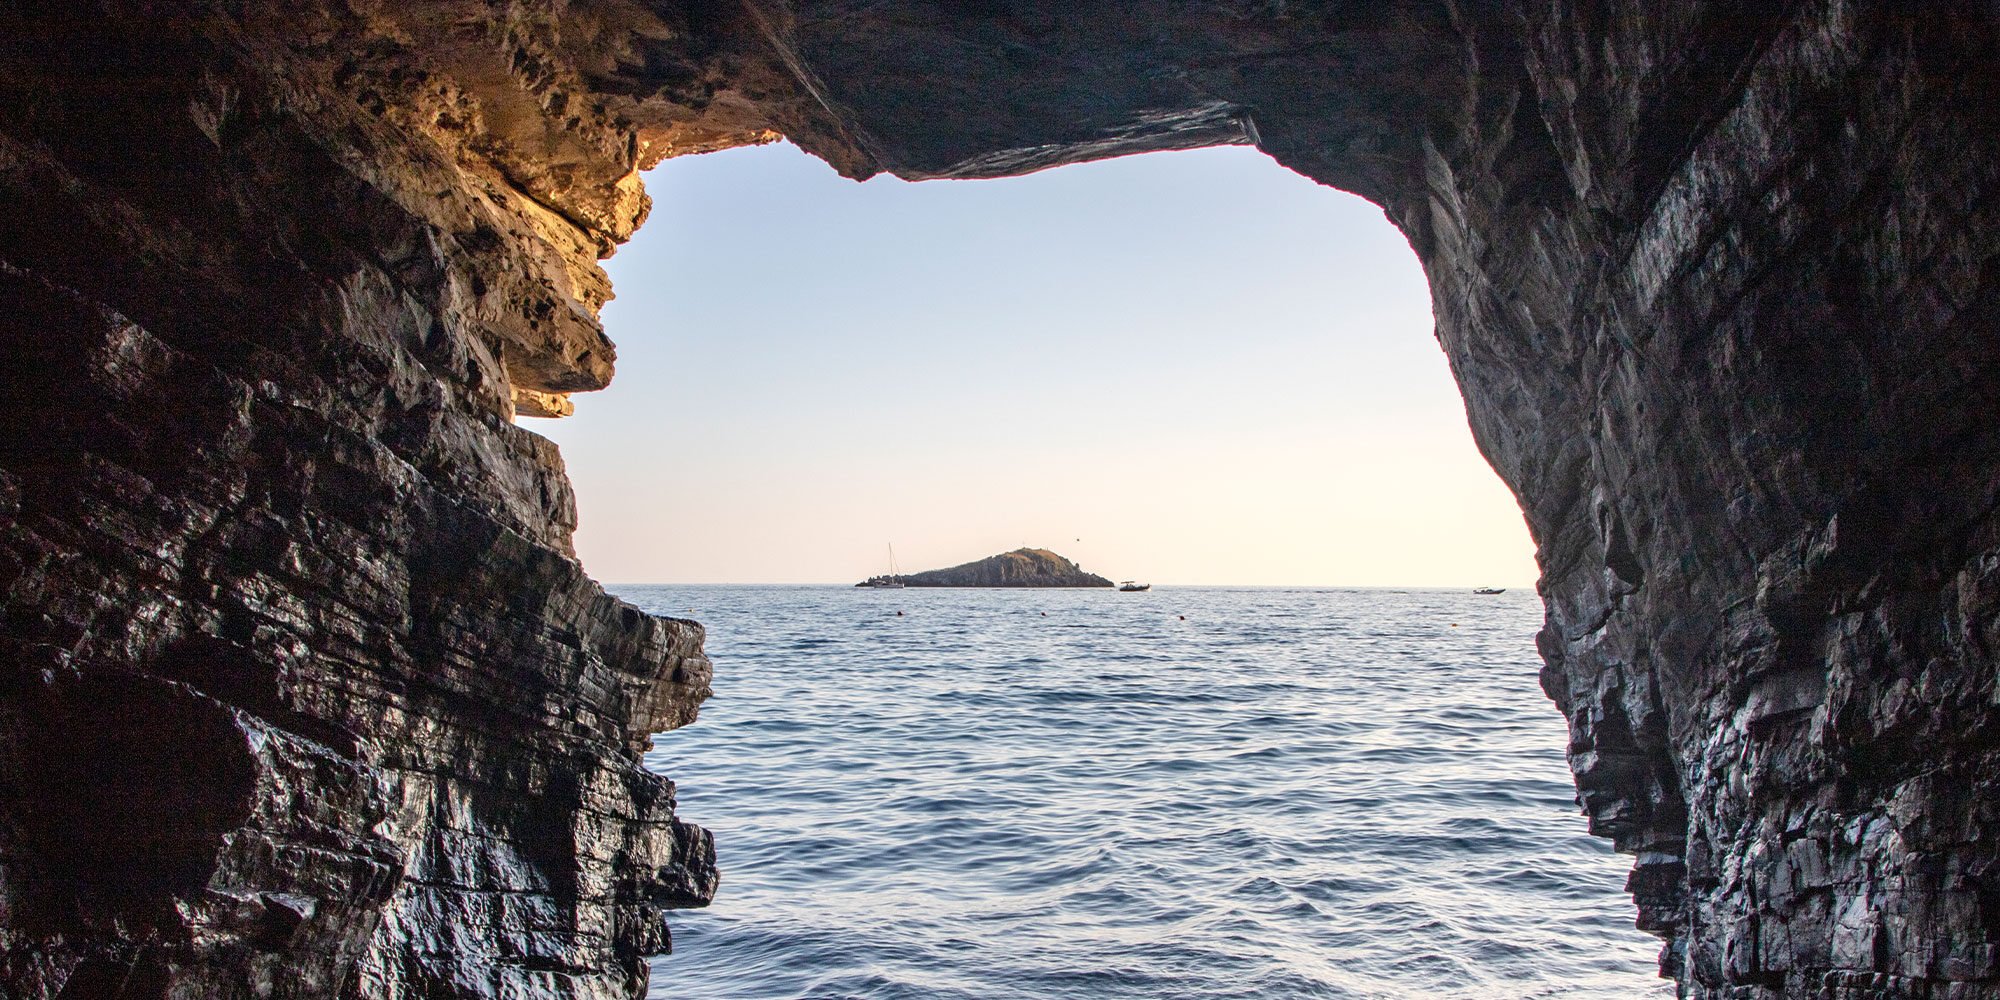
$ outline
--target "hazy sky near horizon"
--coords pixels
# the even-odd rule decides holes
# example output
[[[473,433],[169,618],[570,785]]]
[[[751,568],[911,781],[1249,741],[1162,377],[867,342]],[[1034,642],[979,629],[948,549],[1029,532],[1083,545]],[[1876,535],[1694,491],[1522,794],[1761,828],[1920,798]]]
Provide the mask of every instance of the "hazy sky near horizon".
[[[889,542],[905,572],[951,565],[1024,545],[1048,547],[1103,575],[1171,584],[1528,586],[1537,573],[1516,503],[1475,449],[1444,357],[1434,338],[1427,290],[1412,251],[1374,205],[1303,179],[1253,150],[1237,148],[1134,156],[997,181],[853,182],[785,144],[670,160],[646,177],[656,208],[636,238],[607,263],[618,297],[603,314],[620,356],[610,389],[576,396],[574,418],[521,421],[560,444],[580,498],[579,550],[588,571],[605,582],[848,583],[885,570]]]

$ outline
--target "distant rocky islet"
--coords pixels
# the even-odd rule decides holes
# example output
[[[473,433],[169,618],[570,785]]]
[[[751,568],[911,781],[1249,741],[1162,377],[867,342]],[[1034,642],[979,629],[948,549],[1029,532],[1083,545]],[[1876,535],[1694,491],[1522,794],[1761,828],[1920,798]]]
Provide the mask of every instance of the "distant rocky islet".
[[[1049,550],[1026,547],[948,568],[910,574],[880,576],[858,583],[857,588],[901,585],[906,587],[1059,588],[1108,588],[1114,585],[1110,579],[1084,571],[1074,562]]]

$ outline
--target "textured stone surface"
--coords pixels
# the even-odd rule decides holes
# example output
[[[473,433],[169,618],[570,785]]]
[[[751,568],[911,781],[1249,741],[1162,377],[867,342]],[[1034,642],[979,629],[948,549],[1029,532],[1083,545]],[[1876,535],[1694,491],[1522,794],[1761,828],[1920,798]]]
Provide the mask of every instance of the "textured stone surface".
[[[635,170],[661,157],[789,136],[850,175],[993,176],[1127,151],[1238,141],[1383,205],[1422,258],[1476,439],[1523,503],[1543,561],[1545,688],[1569,718],[1579,795],[1595,829],[1632,854],[1640,923],[1668,939],[1663,964],[1692,998],[2000,998],[2000,662],[2000,431],[1995,214],[2000,212],[2000,9],[1986,2],[1511,0],[1134,2],[859,0],[182,3],[98,2],[0,5],[0,666],[0,985],[22,996],[613,996],[633,985],[639,953],[665,945],[659,908],[703,900],[714,882],[706,836],[672,818],[671,787],[640,772],[631,749],[648,731],[688,722],[707,685],[696,626],[649,619],[603,596],[570,557],[571,498],[552,448],[507,421],[608,382],[614,356],[594,317],[609,291],[595,263],[645,216]]]
[[[2000,194],[2000,36],[1991,4],[1850,2],[1633,4],[1613,2],[1146,5],[1146,13],[1048,2],[993,3],[967,18],[930,4],[799,0],[783,37],[880,166],[915,177],[1016,171],[1104,151],[1243,137],[1310,177],[1375,198],[1409,237],[1430,275],[1439,327],[1480,445],[1523,502],[1543,563],[1545,688],[1569,717],[1579,795],[1595,829],[1632,854],[1640,924],[1669,938],[1662,964],[1690,997],[2000,997],[2000,795],[1995,640],[2000,637],[2000,437],[1996,437],[1996,194]]]
[[[554,447],[510,423],[510,384],[576,389],[604,383],[611,355],[591,311],[602,295],[596,235],[509,192],[489,167],[331,88],[342,67],[292,59],[226,16],[168,17],[65,6],[0,12],[0,507],[0,995],[14,997],[625,996],[641,981],[644,954],[666,947],[663,909],[706,902],[716,882],[709,837],[675,818],[673,786],[638,765],[648,733],[689,722],[708,687],[698,625],[650,618],[603,594],[570,557],[573,501]]]

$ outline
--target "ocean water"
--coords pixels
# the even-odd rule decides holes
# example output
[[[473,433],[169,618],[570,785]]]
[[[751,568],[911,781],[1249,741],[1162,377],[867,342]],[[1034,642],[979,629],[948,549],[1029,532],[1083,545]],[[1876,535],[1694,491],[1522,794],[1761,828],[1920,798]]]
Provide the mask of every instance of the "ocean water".
[[[1636,930],[1622,883],[1630,864],[1584,832],[1563,758],[1564,723],[1536,686],[1539,602],[1526,590],[1493,597],[1436,591],[1157,588],[1149,593],[764,587],[619,587],[620,594],[652,612],[697,618],[707,626],[716,690],[697,725],[658,737],[646,763],[678,781],[681,815],[714,830],[723,879],[713,907],[674,914],[675,953],[653,962],[651,998],[914,998],[964,1000],[1087,998],[1658,998],[1672,993],[1654,974],[1658,941]]]

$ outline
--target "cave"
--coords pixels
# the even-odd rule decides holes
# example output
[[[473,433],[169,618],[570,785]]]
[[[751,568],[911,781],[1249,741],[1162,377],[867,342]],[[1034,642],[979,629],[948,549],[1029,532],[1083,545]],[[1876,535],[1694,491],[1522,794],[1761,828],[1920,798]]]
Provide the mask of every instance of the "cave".
[[[1062,4],[1040,0],[438,0],[422,3],[22,2],[0,11],[0,675],[0,991],[19,997],[621,997],[643,988],[644,957],[668,946],[667,912],[707,902],[717,887],[712,838],[676,817],[673,785],[639,766],[649,735],[691,722],[711,680],[697,623],[650,617],[603,593],[573,557],[574,500],[554,446],[512,423],[609,384],[616,354],[595,316],[611,291],[598,265],[647,215],[639,172],[665,158],[787,138],[850,176],[995,177],[1132,152],[1240,143],[1381,206],[1419,255],[1477,444],[1520,501],[1540,553],[1542,685],[1570,726],[1569,759],[1592,830],[1632,856],[1636,921],[1663,939],[1662,969],[1688,998],[2000,998],[2000,714],[2000,429],[1996,333],[2000,11],[1990,3],[1799,0],[1752,9],[1702,0],[1653,5],[1594,0]],[[105,747],[145,746],[122,765]]]

